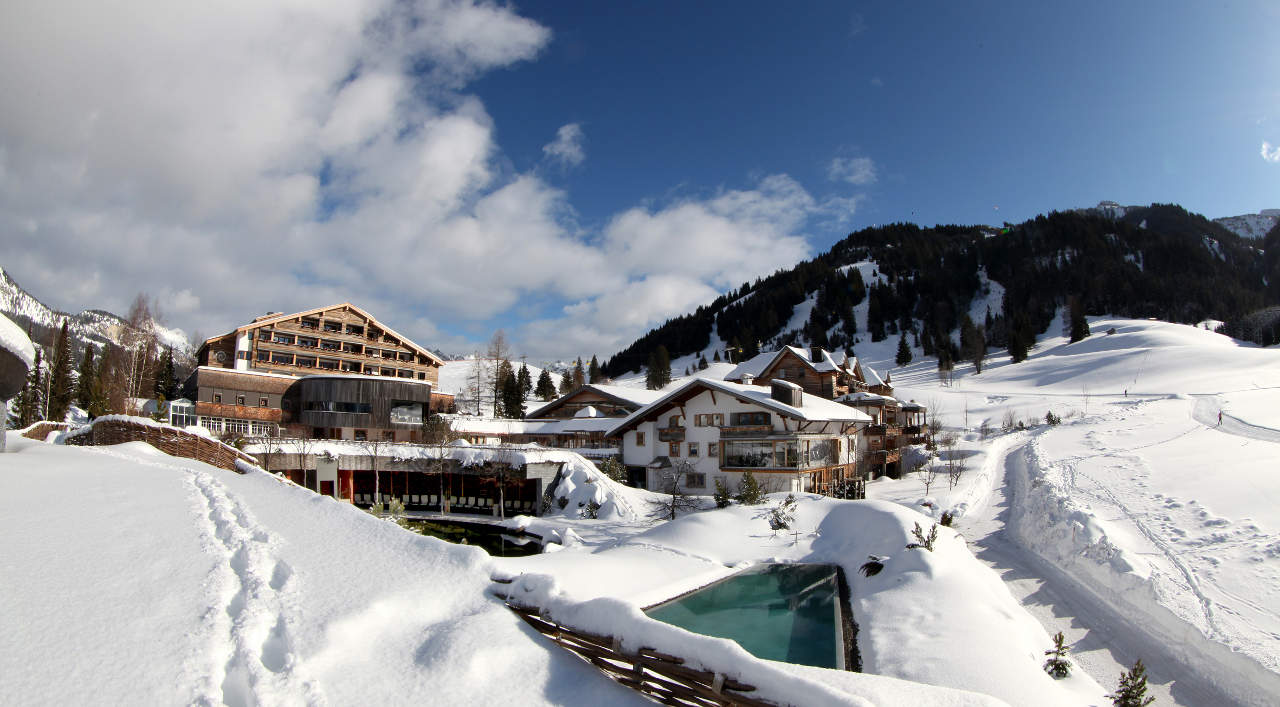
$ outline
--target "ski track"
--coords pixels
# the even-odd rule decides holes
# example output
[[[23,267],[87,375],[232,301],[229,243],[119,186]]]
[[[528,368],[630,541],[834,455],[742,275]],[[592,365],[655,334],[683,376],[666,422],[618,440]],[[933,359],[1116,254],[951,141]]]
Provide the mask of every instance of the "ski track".
[[[320,705],[326,703],[316,683],[303,675],[292,647],[291,634],[298,612],[296,585],[290,565],[277,557],[278,543],[241,502],[229,494],[225,486],[207,472],[187,468],[188,482],[194,491],[208,545],[218,561],[214,571],[219,592],[218,602],[208,607],[206,615],[217,628],[210,649],[212,672],[193,701],[197,704],[224,704],[236,707],[269,704],[293,704]]]

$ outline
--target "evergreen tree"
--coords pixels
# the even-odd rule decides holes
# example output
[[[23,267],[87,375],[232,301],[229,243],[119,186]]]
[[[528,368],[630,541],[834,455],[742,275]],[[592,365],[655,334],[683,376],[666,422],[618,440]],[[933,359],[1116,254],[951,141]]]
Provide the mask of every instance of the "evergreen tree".
[[[176,399],[178,395],[178,383],[176,376],[172,347],[168,345],[157,361],[154,388],[154,397],[158,399],[162,398],[168,400]]]
[[[721,359],[719,350],[718,349],[714,351],[713,361],[716,362],[721,362]]]
[[[590,361],[588,369],[588,382],[592,384],[602,382],[604,378],[604,374],[602,372],[596,356],[594,354]]]
[[[498,393],[495,399],[494,417],[512,417],[508,412],[508,395],[511,390],[518,390],[518,382],[514,371],[509,361],[503,359],[499,364],[495,376],[495,386]]]
[[[709,366],[709,365],[704,355],[700,355],[698,363],[698,370],[706,370]]]
[[[93,344],[87,344],[78,372],[78,377],[75,395],[76,404],[82,409],[87,411],[93,400],[93,390],[96,379],[96,374],[94,362],[95,348]]]
[[[549,371],[544,368],[540,374],[534,390],[536,396],[545,401],[550,401],[556,397],[556,388]]]
[[[68,334],[68,322],[64,319],[55,347],[53,361],[50,367],[48,391],[48,419],[56,421],[64,421],[73,398],[72,375],[72,353],[71,344]]]
[[[1090,329],[1086,318],[1083,304],[1080,297],[1074,296],[1069,299],[1070,335],[1070,342],[1074,343],[1090,336]]]
[[[23,428],[42,420],[43,398],[42,350],[37,346],[34,365],[29,372],[18,405],[18,427]]]
[[[507,370],[503,379],[500,398],[502,410],[501,416],[511,418],[522,419],[525,413],[523,392],[520,385],[519,376],[510,370],[510,363],[506,364]]]
[[[572,372],[573,383],[575,388],[582,387],[587,382],[586,374],[583,362],[581,357],[578,357]]]
[[[961,353],[964,358],[974,363],[976,374],[980,374],[983,360],[986,354],[986,345],[983,330],[975,324],[966,313],[962,321],[961,330]]]
[[[562,374],[559,386],[559,395],[565,395],[574,390],[573,379],[571,372],[567,372]]]
[[[755,505],[763,502],[764,492],[758,482],[750,471],[745,471],[738,484],[738,492],[735,497],[738,502],[744,505]]]
[[[912,361],[913,356],[907,340],[906,332],[904,331],[900,338],[897,353],[895,359],[895,363],[899,366],[904,366],[908,364]]]
[[[532,391],[533,385],[529,371],[526,364],[523,361],[517,375],[517,382],[522,401]]]
[[[1044,652],[1048,657],[1044,664],[1043,668],[1048,674],[1057,679],[1068,677],[1070,673],[1071,662],[1065,658],[1070,649],[1064,643],[1065,639],[1064,634],[1060,631],[1053,636],[1054,644],[1053,648]]]
[[[1131,670],[1122,674],[1118,689],[1114,694],[1108,695],[1112,700],[1113,707],[1144,707],[1154,702],[1156,698],[1146,696],[1146,682],[1145,667],[1139,658],[1135,663]]]
[[[669,355],[665,346],[659,345],[650,355],[646,376],[646,385],[648,389],[655,390],[661,389],[671,381],[671,372]]]

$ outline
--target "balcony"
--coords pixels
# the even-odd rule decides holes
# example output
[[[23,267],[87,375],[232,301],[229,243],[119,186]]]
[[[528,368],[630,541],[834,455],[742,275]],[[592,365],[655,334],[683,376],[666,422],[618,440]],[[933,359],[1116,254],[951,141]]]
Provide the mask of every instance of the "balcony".
[[[720,435],[722,439],[733,438],[752,438],[769,436],[774,432],[772,426],[768,425],[754,425],[752,426],[724,426],[720,428]]]
[[[683,442],[685,439],[685,428],[681,427],[675,427],[671,428],[658,428],[657,433],[659,442]]]

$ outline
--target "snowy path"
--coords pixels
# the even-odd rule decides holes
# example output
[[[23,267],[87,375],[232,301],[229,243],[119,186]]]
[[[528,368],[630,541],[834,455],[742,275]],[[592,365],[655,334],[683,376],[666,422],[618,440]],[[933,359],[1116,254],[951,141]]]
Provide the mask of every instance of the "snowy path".
[[[1214,428],[1221,432],[1250,439],[1280,443],[1280,430],[1253,424],[1223,411],[1221,395],[1194,395],[1195,402],[1192,415],[1195,420],[1203,425]],[[1222,422],[1217,422],[1220,412]]]
[[[1051,634],[1061,630],[1072,649],[1072,660],[1105,687],[1114,687],[1119,675],[1141,657],[1148,669],[1150,695],[1155,696],[1159,703],[1195,706],[1230,704],[1216,689],[1189,678],[1176,660],[1166,655],[1159,643],[1079,587],[1074,580],[1012,540],[1005,531],[1010,505],[1016,502],[1008,474],[1023,473],[1018,467],[1029,441],[1022,439],[990,455],[984,468],[989,466],[992,486],[984,503],[976,504],[957,523],[958,528],[973,546],[977,557],[1000,574],[1012,594]]]

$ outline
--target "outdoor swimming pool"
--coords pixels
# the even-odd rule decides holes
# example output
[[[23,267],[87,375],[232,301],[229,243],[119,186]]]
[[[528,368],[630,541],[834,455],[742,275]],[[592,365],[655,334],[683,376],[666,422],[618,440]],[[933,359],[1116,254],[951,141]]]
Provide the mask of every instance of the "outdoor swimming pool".
[[[750,568],[678,598],[649,608],[644,612],[650,617],[701,634],[732,639],[755,656],[766,659],[836,669],[846,669],[845,625],[836,566],[805,564],[769,564]]]

